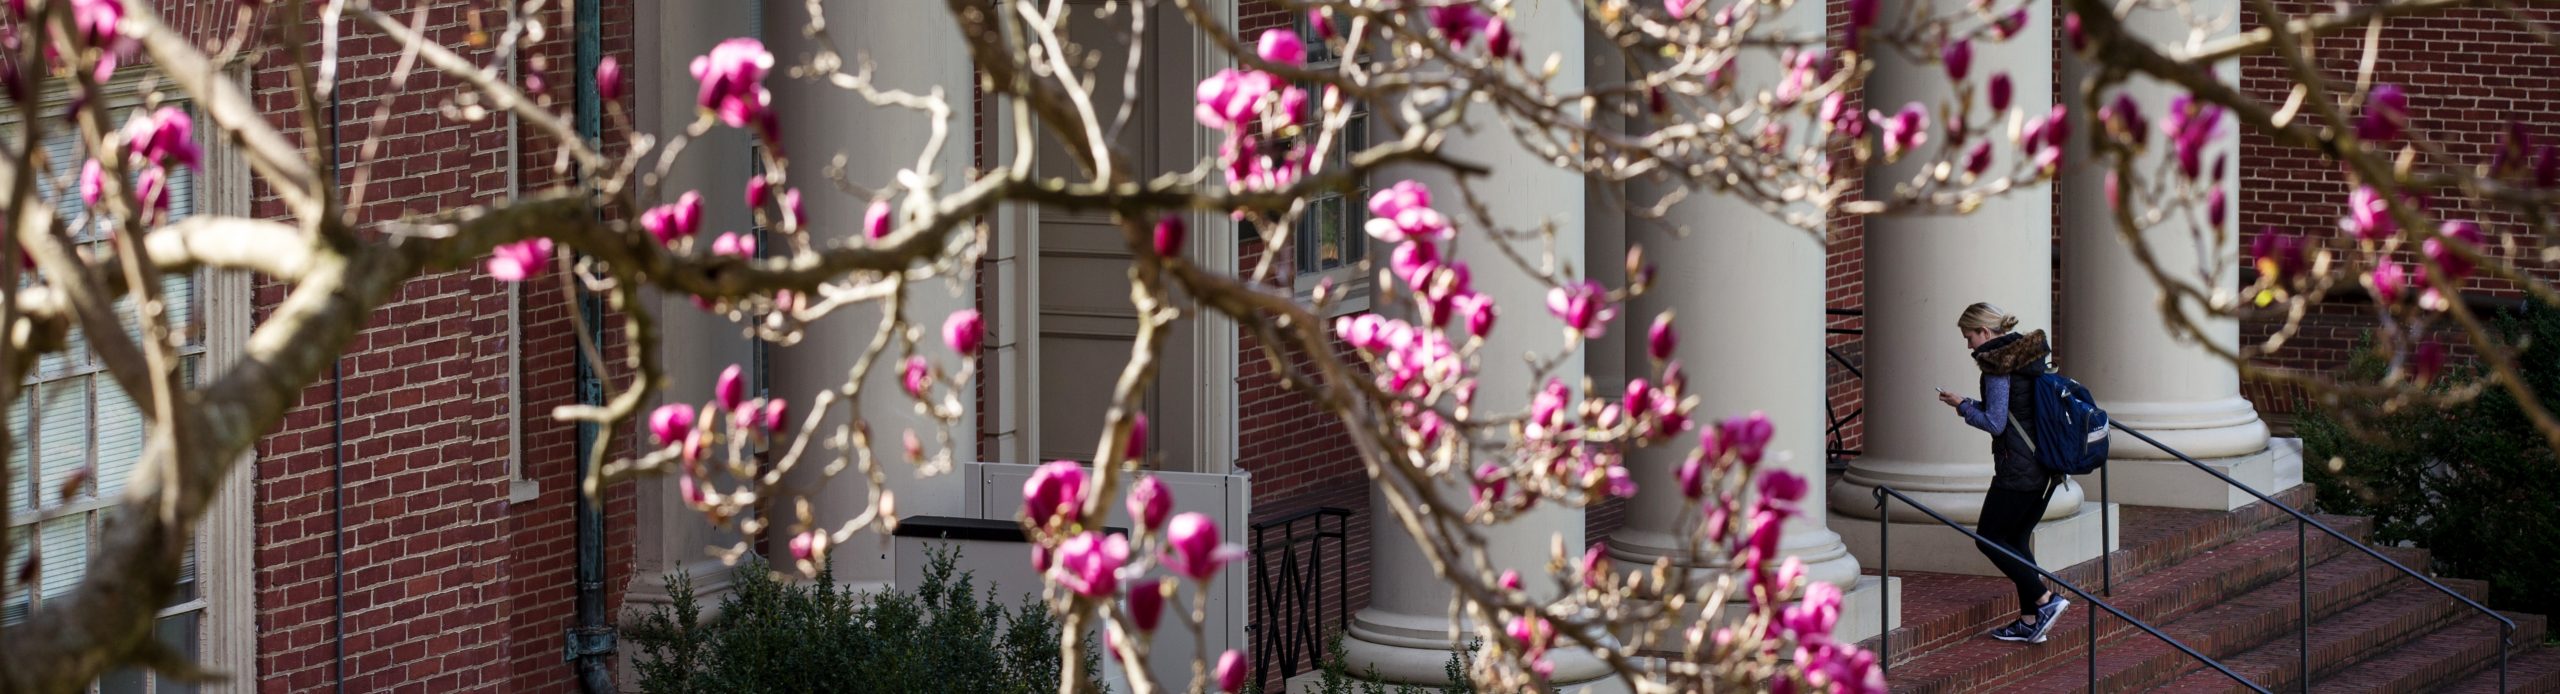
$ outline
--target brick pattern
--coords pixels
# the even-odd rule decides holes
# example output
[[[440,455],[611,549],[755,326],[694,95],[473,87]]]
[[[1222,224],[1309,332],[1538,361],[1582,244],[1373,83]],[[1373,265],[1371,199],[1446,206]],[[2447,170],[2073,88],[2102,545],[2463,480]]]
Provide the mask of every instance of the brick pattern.
[[[361,691],[555,691],[572,687],[572,667],[561,662],[562,634],[574,617],[573,428],[548,418],[551,407],[574,402],[572,303],[555,284],[537,283],[524,288],[522,346],[508,344],[507,287],[469,270],[418,277],[372,318],[343,356],[343,411],[336,408],[327,378],[309,388],[279,430],[258,446],[255,516],[260,692],[320,691],[339,684]],[[563,184],[566,175],[552,167],[557,147],[525,128],[520,157],[508,162],[503,120],[463,123],[444,119],[438,111],[461,87],[459,81],[421,70],[395,88],[389,77],[399,54],[378,32],[354,30],[344,45],[339,185],[347,191],[365,170],[356,217],[364,223],[505,200],[511,168],[527,191]],[[523,349],[523,468],[541,491],[531,503],[509,504],[506,355]],[[571,111],[573,35],[565,8],[555,5],[540,20],[555,31],[530,53],[548,61],[543,76],[558,111]],[[634,506],[628,485],[607,491],[608,586],[622,586],[630,563]],[[480,11],[484,27],[503,21],[499,14],[452,0],[433,0],[394,10],[404,18],[423,4],[424,31],[443,46],[464,46],[468,11]],[[274,122],[297,123],[285,64],[271,60],[258,65],[250,78],[254,101]],[[631,62],[633,7],[609,2],[603,8],[603,50]],[[255,316],[264,321],[290,288],[263,281],[254,290]],[[253,190],[253,214],[281,220],[288,213],[268,189]],[[344,510],[344,574],[334,573],[334,515]],[[225,3],[177,3],[183,12],[226,11]],[[332,423],[343,423],[344,468],[338,469]],[[344,508],[333,508],[333,474],[343,473]],[[619,350],[622,330],[609,324],[606,350]],[[368,157],[361,147],[377,135],[379,150]],[[343,630],[336,622],[336,600],[345,606]],[[332,662],[343,640],[343,669]]]
[[[1864,407],[1863,383],[1851,369],[1864,369],[1864,319],[1860,316],[1835,316],[1826,318],[1826,327],[1838,333],[1827,336],[1826,345],[1840,359],[1826,359],[1827,402],[1833,416],[1843,421],[1836,439],[1829,441],[1831,447],[1849,450],[1863,449],[1863,417],[1849,417]],[[1827,287],[1825,305],[1828,310],[1864,311],[1864,216],[1833,212],[1828,220]],[[1848,25],[1847,0],[1828,0],[1827,14],[1833,54],[1846,48],[1841,39]],[[1831,153],[1834,160],[1842,162],[1834,179],[1861,179],[1864,168],[1854,164],[1851,149],[1844,146]],[[1862,93],[1853,89],[1845,105],[1854,112],[1865,110]],[[1864,197],[1854,188],[1842,197],[1842,202],[1854,202]]]
[[[2546,97],[2560,82],[2547,67],[2560,60],[2560,53],[2532,36],[2528,28],[2491,9],[2478,7],[2392,21],[2384,35],[2375,66],[2375,82],[2405,85],[2410,95],[2411,128],[2449,157],[2429,163],[2447,166],[2486,165],[2512,122],[2520,122],[2538,143],[2560,138],[2560,107]],[[2334,236],[2350,187],[2343,169],[2312,151],[2279,146],[2263,134],[2243,133],[2241,156],[2241,219],[2243,248],[2266,227],[2323,237]],[[2351,299],[2322,306],[2305,319],[2306,326],[2269,364],[2293,368],[2328,369],[2343,364],[2357,341],[2374,323],[2369,306]],[[2532,260],[2539,249],[2513,212],[2478,207],[2456,196],[2436,196],[2440,218],[2475,218],[2493,234],[2493,247],[2501,235],[2514,234],[2517,246],[2508,257],[2546,281],[2560,276],[2560,268]],[[2267,103],[2282,103],[2290,87],[2281,59],[2256,55],[2242,61],[2242,91]],[[2342,90],[2350,85],[2363,52],[2361,31],[2317,41],[2320,65]],[[2492,297],[2516,298],[2519,290],[2504,281],[2482,278],[2468,281],[2465,292]],[[2244,321],[2243,341],[2263,339],[2280,324],[2277,320]],[[2329,11],[2329,4],[2312,0],[2282,0],[2277,6],[2290,13]],[[2539,25],[2560,19],[2560,8],[2518,8]],[[2257,27],[2251,14],[2242,29]],[[2351,116],[2362,111],[2357,104],[2346,111]]]

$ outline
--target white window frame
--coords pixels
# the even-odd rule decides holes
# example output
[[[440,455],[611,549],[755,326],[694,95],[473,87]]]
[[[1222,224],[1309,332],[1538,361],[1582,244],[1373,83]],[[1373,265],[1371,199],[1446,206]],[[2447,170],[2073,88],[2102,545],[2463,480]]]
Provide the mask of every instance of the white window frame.
[[[1336,316],[1369,311],[1371,306],[1374,260],[1382,250],[1370,241],[1363,226],[1368,217],[1367,197],[1373,188],[1364,180],[1351,194],[1326,193],[1309,199],[1306,211],[1293,221],[1287,235],[1294,291],[1299,301],[1311,300],[1315,286],[1330,281],[1333,300],[1326,308],[1328,315]],[[1313,235],[1317,205],[1335,197],[1341,201],[1343,217],[1341,248],[1359,250],[1359,256],[1333,268],[1310,270],[1302,260],[1316,241]],[[1346,164],[1349,155],[1368,145],[1374,125],[1366,105],[1355,103],[1356,114],[1345,128],[1335,133],[1334,150],[1326,153],[1328,167]],[[1314,35],[1303,13],[1296,13],[1291,24],[1309,48],[1307,68],[1320,71],[1336,68],[1341,60],[1321,38]],[[1312,143],[1313,132],[1300,135],[1299,142]]]

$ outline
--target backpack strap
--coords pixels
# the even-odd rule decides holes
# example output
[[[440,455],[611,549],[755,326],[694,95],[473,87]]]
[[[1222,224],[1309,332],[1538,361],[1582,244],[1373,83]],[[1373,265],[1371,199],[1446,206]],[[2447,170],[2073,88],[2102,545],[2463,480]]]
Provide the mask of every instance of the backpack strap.
[[[2007,414],[2008,418],[2008,433],[2014,433],[2018,442],[2025,447],[2025,453],[2031,457],[2037,455],[2035,447],[2034,436],[2029,430],[2025,429],[2013,410]],[[2012,394],[2013,399],[2016,394]]]

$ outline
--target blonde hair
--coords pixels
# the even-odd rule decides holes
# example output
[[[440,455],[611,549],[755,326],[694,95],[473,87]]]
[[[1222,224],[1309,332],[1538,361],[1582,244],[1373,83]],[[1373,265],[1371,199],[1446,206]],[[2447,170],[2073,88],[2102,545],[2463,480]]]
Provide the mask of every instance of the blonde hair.
[[[1987,302],[1978,302],[1967,307],[1956,322],[1961,330],[1989,330],[1995,333],[2006,333],[2012,331],[2018,324],[2018,318]]]

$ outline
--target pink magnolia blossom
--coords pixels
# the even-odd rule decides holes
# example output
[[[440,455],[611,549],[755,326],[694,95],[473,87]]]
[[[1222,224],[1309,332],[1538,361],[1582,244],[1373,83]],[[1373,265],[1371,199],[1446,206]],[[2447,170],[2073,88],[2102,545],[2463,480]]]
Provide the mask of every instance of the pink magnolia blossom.
[[[2184,94],[2173,97],[2170,108],[2170,118],[2160,125],[2172,142],[2174,158],[2182,175],[2190,179],[2201,177],[2201,153],[2221,129],[2222,107],[2204,102]]]
[[[622,94],[623,86],[622,67],[616,57],[606,55],[598,64],[595,78],[599,96],[604,102],[618,101]]]
[[[88,159],[84,165],[78,184],[81,197],[85,206],[93,209],[99,207],[104,197],[106,176],[102,164],[95,159]]]
[[[1498,464],[1486,463],[1479,466],[1473,475],[1471,482],[1473,499],[1476,504],[1482,504],[1501,498],[1507,491],[1508,479],[1501,474],[1503,470]]]
[[[866,238],[874,240],[885,238],[892,229],[892,208],[888,200],[876,200],[869,205],[864,216],[864,226]]]
[[[533,277],[549,264],[554,248],[554,242],[547,238],[534,238],[514,243],[501,245],[494,248],[486,269],[492,278],[506,282],[521,282]]]
[[[800,227],[805,217],[805,211],[802,204],[800,191],[795,188],[784,191],[780,198],[787,225],[794,228]]]
[[[1967,77],[1973,56],[1970,40],[1958,39],[1947,44],[1942,48],[1941,57],[1945,71],[1950,80],[1960,82]]]
[[[1665,0],[1664,7],[1670,16],[1677,19],[1687,19],[1700,3],[1691,0]]]
[[[1586,551],[1576,568],[1584,587],[1596,589],[1600,588],[1605,576],[1609,575],[1611,563],[1607,555],[1607,542],[1594,542]]]
[[[1131,623],[1142,632],[1152,632],[1160,622],[1166,600],[1166,593],[1170,584],[1162,578],[1151,578],[1132,583],[1127,596],[1127,605]]]
[[[754,258],[758,245],[754,235],[747,233],[725,232],[716,238],[712,246],[712,251],[715,255],[742,258]]]
[[[693,476],[687,475],[678,477],[680,498],[688,504],[698,507],[706,503],[706,497]]]
[[[745,386],[742,365],[732,364],[719,374],[715,382],[714,398],[722,408],[737,412],[744,402]]]
[[[1827,644],[1840,616],[1842,593],[1836,585],[1824,582],[1814,582],[1806,587],[1802,600],[1783,609],[1778,620],[1781,629],[1800,643]]]
[[[2087,43],[2084,26],[2081,18],[2077,12],[2067,14],[2064,18],[2064,30],[2069,48],[2075,52],[2085,51]]]
[[[1099,532],[1087,531],[1070,538],[1060,545],[1051,572],[1060,585],[1084,597],[1099,598],[1110,596],[1118,591],[1118,572],[1127,561],[1129,550],[1127,537],[1115,534],[1106,536]]]
[[[1149,475],[1139,480],[1132,488],[1125,502],[1131,517],[1139,522],[1140,527],[1150,531],[1161,529],[1172,511],[1173,503],[1171,491],[1159,476]]]
[[[1706,453],[1701,452],[1686,457],[1677,471],[1677,481],[1684,497],[1695,500],[1703,496],[1705,489],[1705,483],[1714,464]],[[1715,429],[1711,428],[1701,431],[1701,437],[1713,437]]]
[[[696,104],[702,109],[717,114],[721,121],[731,127],[744,128],[753,123],[764,123],[770,111],[771,95],[762,82],[775,59],[757,39],[741,37],[717,43],[710,53],[695,58],[690,65],[690,73],[701,83]]]
[[[1527,423],[1527,436],[1532,439],[1543,439],[1562,430],[1567,408],[1570,404],[1571,392],[1561,380],[1551,377],[1533,398],[1530,418]]]
[[[1152,242],[1153,249],[1158,256],[1170,258],[1180,257],[1187,238],[1187,223],[1181,215],[1167,215],[1159,219],[1153,229]]]
[[[2390,212],[2390,202],[2371,186],[2359,186],[2350,195],[2348,203],[2349,215],[2340,225],[2363,241],[2379,241],[2397,233],[2397,222]]]
[[[1609,496],[1620,498],[1631,498],[1637,493],[1638,487],[1627,468],[1622,465],[1608,465],[1604,471],[1604,489]]]
[[[174,165],[200,169],[201,151],[192,134],[192,119],[184,110],[173,106],[164,106],[145,116],[138,115],[128,122],[121,132],[130,151],[147,162],[163,166]]]
[[[1847,50],[1856,51],[1861,49],[1861,37],[1864,31],[1875,23],[1881,0],[1848,0],[1847,7],[1848,22],[1844,29],[1844,45]]]
[[[1124,451],[1124,458],[1134,460],[1143,458],[1148,442],[1148,418],[1144,412],[1137,412],[1132,414],[1130,432],[1125,442]]]
[[[1215,667],[1214,673],[1219,689],[1226,692],[1240,692],[1246,679],[1248,665],[1242,652],[1235,649],[1228,649],[1221,654]]]
[[[2444,344],[2434,340],[2426,340],[2416,347],[2410,359],[2410,370],[2416,380],[2422,383],[2432,382],[2442,371],[2446,362],[2447,354]]]
[[[2357,138],[2380,143],[2386,143],[2399,139],[2405,132],[2409,118],[2409,107],[2408,96],[2402,88],[2394,84],[2384,84],[2374,87],[2369,93],[2363,114],[2358,120],[2355,127]]]
[[[1336,38],[1337,32],[1324,8],[1309,8],[1308,13],[1309,23],[1320,38],[1328,41]]]
[[[1306,58],[1306,48],[1302,40],[1294,30],[1287,28],[1278,28],[1265,31],[1258,40],[1257,51],[1260,58],[1268,62],[1292,67],[1303,66]]]
[[[1963,170],[1967,175],[1979,178],[1987,173],[1993,162],[1993,154],[1990,141],[1986,140],[1974,144],[1968,153],[1964,163]]]
[[[1647,352],[1651,358],[1658,361],[1670,359],[1675,352],[1679,339],[1678,333],[1673,322],[1673,315],[1667,311],[1657,315],[1647,333]]]
[[[1455,298],[1453,302],[1456,310],[1463,319],[1467,334],[1476,338],[1487,338],[1497,316],[1496,304],[1489,296],[1479,293],[1471,293]]]
[[[2208,195],[2206,209],[2209,224],[2216,228],[2222,228],[2226,226],[2228,207],[2228,200],[2224,188],[2216,187]]]
[[[1804,477],[1782,468],[1772,468],[1762,473],[1759,483],[1763,504],[1789,512],[1796,511],[1796,503],[1804,497],[1810,486]]]
[[[770,198],[770,182],[765,176],[756,176],[750,178],[745,185],[744,194],[746,204],[751,210],[763,207]]]
[[[2425,239],[2422,248],[2427,258],[2444,271],[2446,279],[2457,281],[2468,277],[2475,268],[2473,261],[2462,254],[2444,239],[2458,240],[2475,251],[2479,250],[2485,241],[2485,234],[2477,223],[2469,220],[2453,220],[2444,223],[2440,228],[2440,236]]]
[[[788,405],[786,400],[779,398],[770,398],[765,403],[762,416],[762,423],[765,430],[769,432],[778,433],[784,430],[787,426]]]
[[[698,233],[702,216],[702,200],[697,191],[685,191],[676,202],[651,208],[642,214],[640,222],[644,229],[662,245],[671,244],[678,239],[691,237]]]
[[[1242,558],[1244,553],[1240,545],[1222,544],[1218,526],[1214,520],[1202,513],[1190,512],[1174,516],[1168,527],[1168,538],[1163,563],[1169,570],[1197,581],[1207,581],[1225,564]]]
[[[1523,584],[1520,574],[1515,570],[1505,570],[1498,578],[1497,584],[1505,589],[1515,591],[1521,590]]]
[[[1762,459],[1767,444],[1773,435],[1773,426],[1764,412],[1755,411],[1747,415],[1731,418],[1722,422],[1718,440],[1746,466],[1755,465]]]
[[[1430,194],[1427,187],[1416,181],[1404,180],[1372,195],[1368,203],[1373,216],[1364,227],[1371,236],[1388,243],[1399,244],[1409,239],[1428,241],[1445,241],[1454,234],[1448,219],[1430,207]]]
[[[1487,21],[1485,29],[1487,53],[1496,59],[1508,59],[1516,56],[1516,38],[1507,21],[1497,16]]]
[[[1929,119],[1925,108],[1916,101],[1905,105],[1895,115],[1887,116],[1879,111],[1870,111],[1868,119],[1882,129],[1882,138],[1885,156],[1889,160],[1900,157],[1903,153],[1915,150],[1926,143]]]
[[[946,345],[956,352],[964,356],[976,355],[982,349],[986,336],[986,331],[981,313],[975,309],[961,309],[952,313],[945,321],[942,327],[941,336]]]
[[[1363,314],[1355,316],[1345,316],[1335,319],[1335,332],[1349,345],[1364,352],[1379,352],[1384,345],[1381,339],[1381,333],[1385,319],[1373,314]]]
[[[1986,96],[1989,107],[1995,112],[2005,112],[2011,104],[2014,93],[2014,88],[2010,74],[2004,71],[1992,75],[1986,87]]]
[[[790,541],[790,553],[795,559],[803,561],[814,561],[822,551],[825,536],[815,531],[809,531],[794,536]]]
[[[118,34],[120,23],[125,15],[126,9],[121,0],[72,0],[71,5],[78,37],[84,39],[92,46],[104,46],[112,43]]]
[[[2379,301],[2388,304],[2397,304],[2411,287],[2411,278],[2404,264],[2394,261],[2384,261],[2370,273],[2369,284]]]
[[[1610,305],[1604,288],[1596,282],[1586,280],[1579,283],[1569,284],[1551,289],[1547,296],[1547,304],[1550,312],[1572,329],[1589,338],[1597,338],[1605,334],[1607,322],[1615,317],[1615,309]]]
[[[2022,6],[1998,18],[1991,27],[1993,35],[1998,40],[2005,41],[2013,37],[2022,29],[2029,18],[2029,12],[2027,7]]]
[[[660,406],[654,410],[650,418],[650,429],[661,445],[671,445],[682,441],[694,426],[695,410],[692,405],[681,403],[668,403]]]
[[[1263,72],[1230,68],[1222,70],[1199,83],[1195,91],[1196,101],[1195,118],[1205,126],[1216,129],[1231,130],[1242,128],[1251,121],[1256,108],[1265,96],[1280,90],[1285,84],[1276,76]]]
[[[1041,465],[1024,484],[1024,514],[1038,525],[1045,525],[1060,517],[1071,517],[1077,513],[1082,500],[1087,474],[1081,465],[1073,461],[1059,460]]]
[[[2268,227],[2250,244],[2253,263],[2262,275],[2283,279],[2299,276],[2308,266],[2304,239],[2297,233],[2279,231]]]
[[[933,381],[929,362],[922,355],[911,355],[904,361],[901,374],[901,384],[906,393],[913,397],[922,398]]]
[[[1392,251],[1389,261],[1390,268],[1396,277],[1404,279],[1408,284],[1417,283],[1419,278],[1438,266],[1440,258],[1435,243],[1419,239],[1406,239]]]
[[[1432,7],[1426,10],[1430,25],[1447,37],[1452,46],[1462,48],[1471,42],[1474,36],[1485,29],[1491,18],[1471,2],[1462,2],[1454,4]]]

